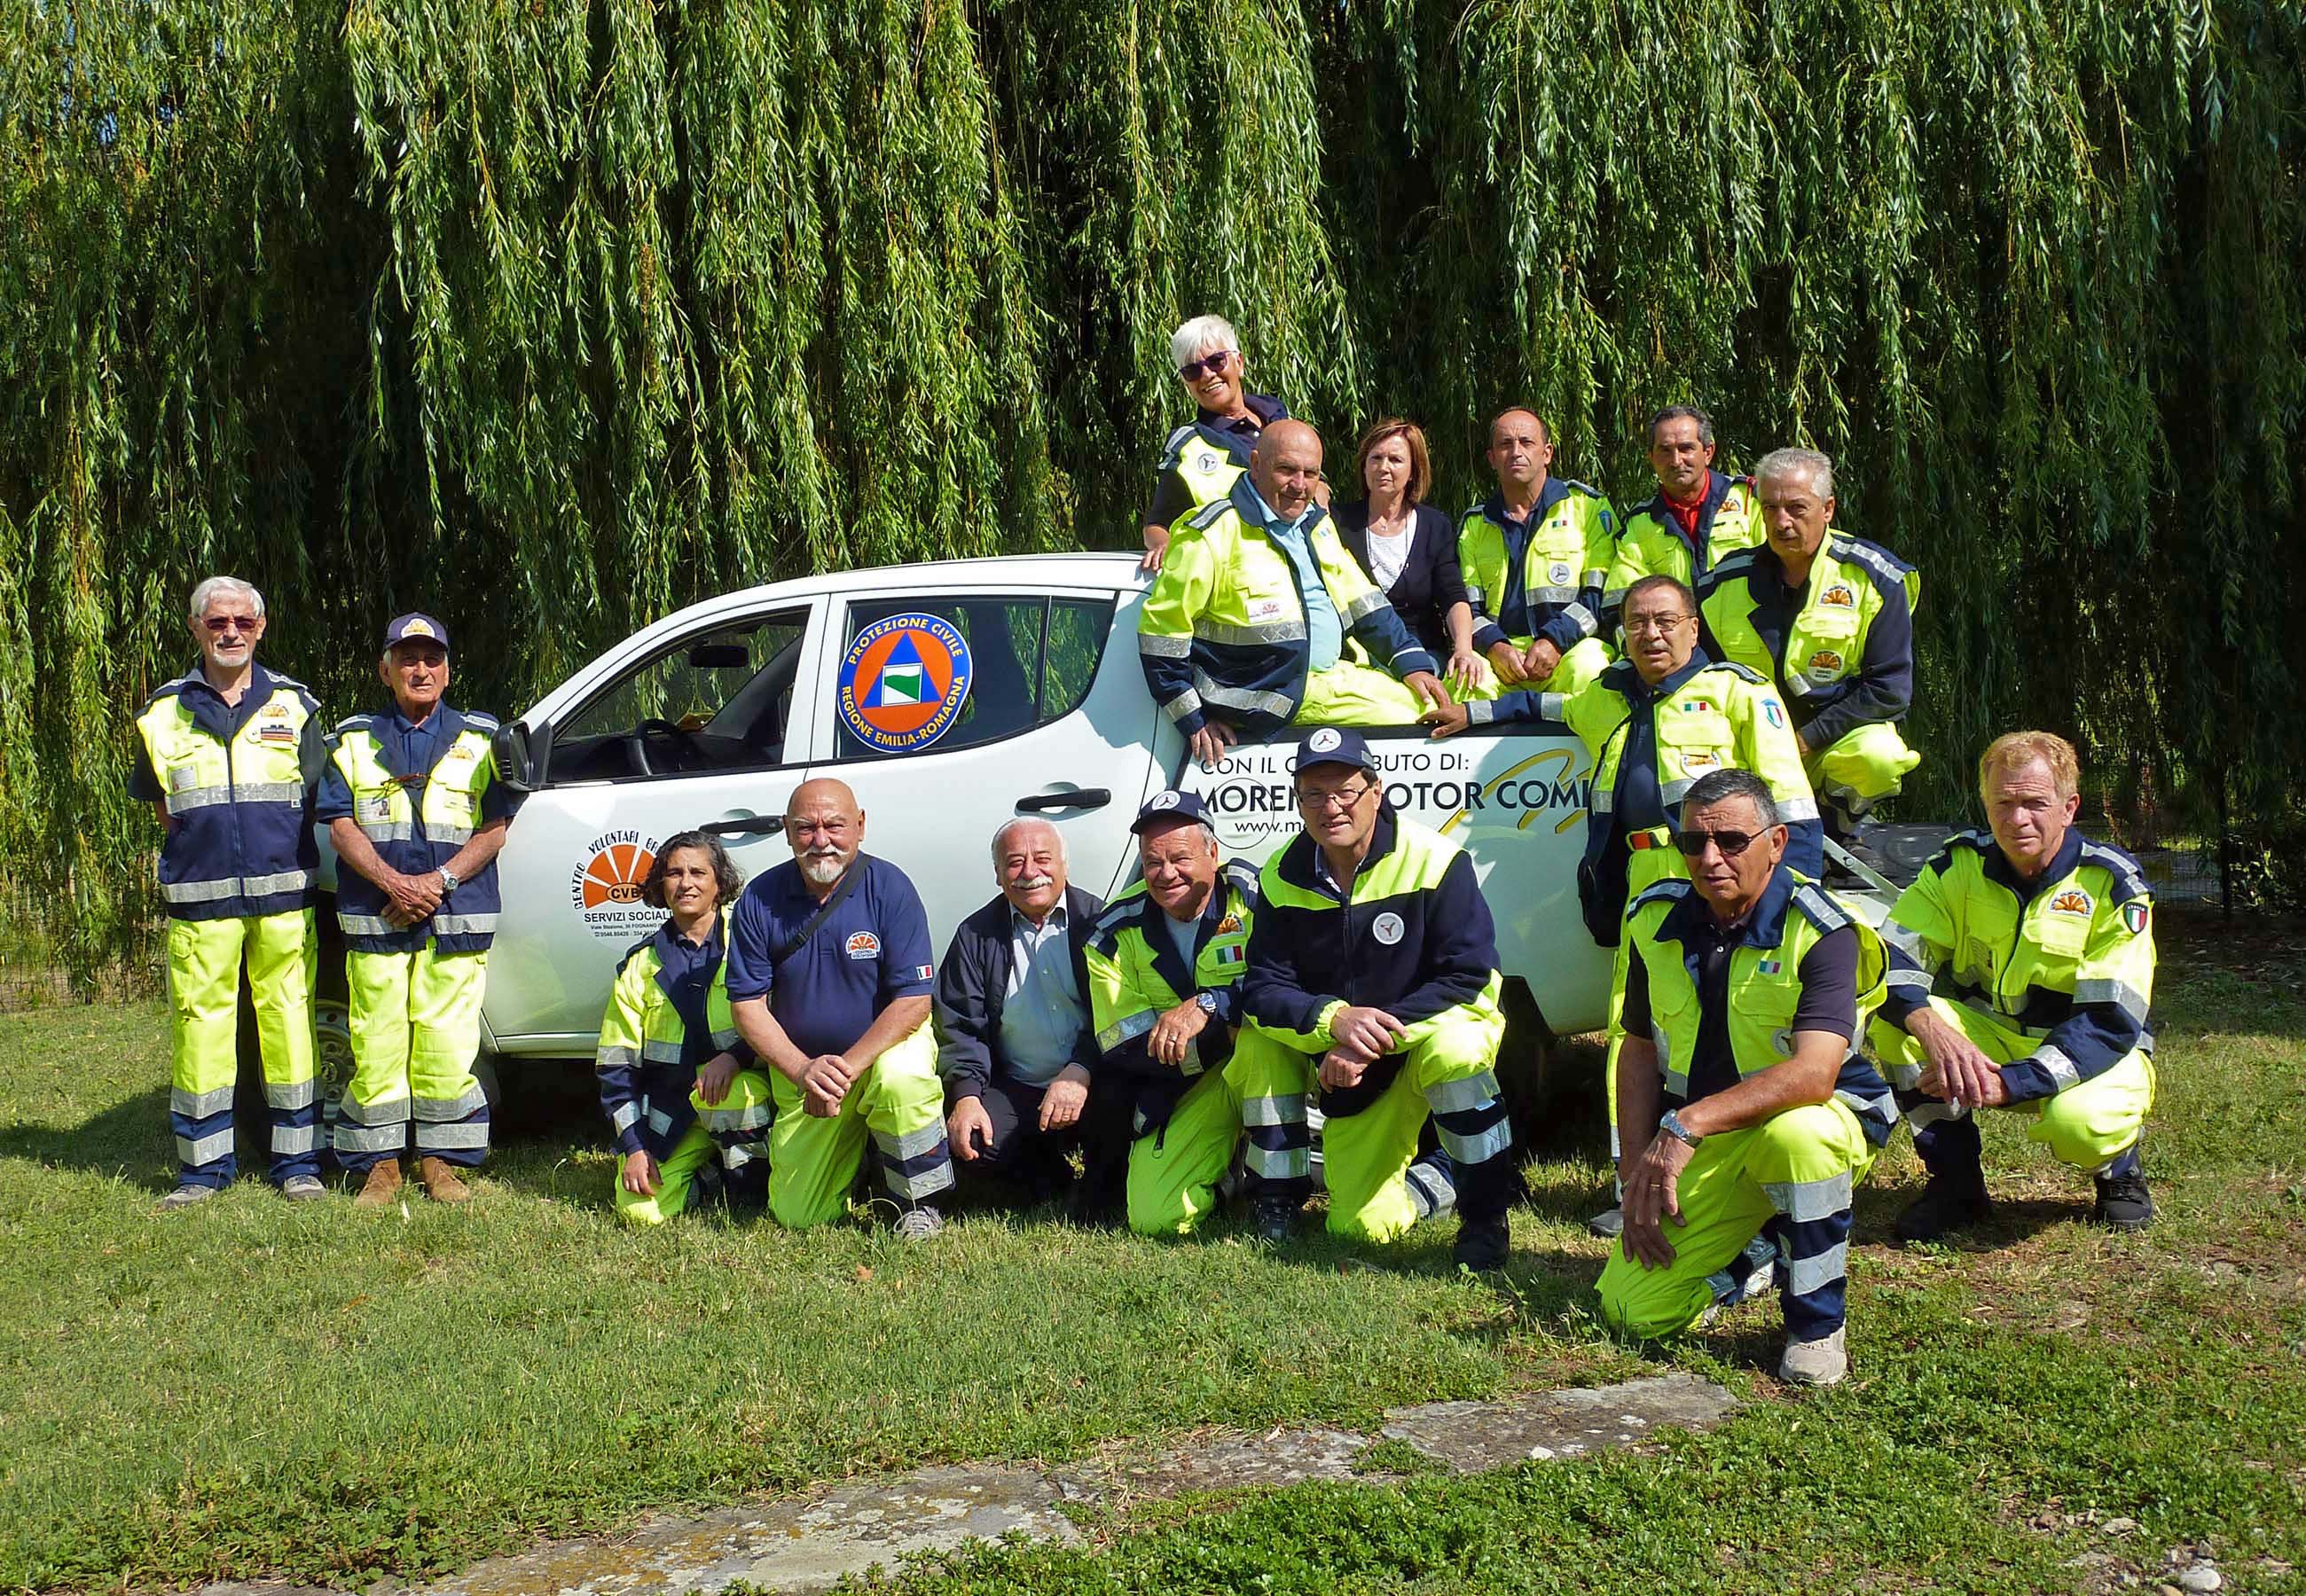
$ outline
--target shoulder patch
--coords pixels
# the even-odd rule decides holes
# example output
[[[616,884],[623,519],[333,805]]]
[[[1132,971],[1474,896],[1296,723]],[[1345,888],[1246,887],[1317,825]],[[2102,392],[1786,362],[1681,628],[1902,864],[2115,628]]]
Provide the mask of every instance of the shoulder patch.
[[[1576,479],[1559,478],[1566,487],[1575,492],[1591,498],[1601,499],[1604,497],[1596,488]]]
[[[1653,903],[1673,903],[1687,896],[1693,890],[1691,882],[1677,878],[1669,878],[1653,883],[1634,898],[1627,913]]]
[[[1996,847],[1990,832],[1979,828],[1956,832],[1925,862],[1925,870],[1942,874],[1951,865],[1955,855],[1963,852],[1982,856],[1990,855]]]
[[[1834,533],[1830,541],[1830,552],[1837,559],[1859,565],[1867,570],[1880,588],[1902,590],[1904,577],[1914,568],[1878,545],[1845,533]]]
[[[338,721],[334,729],[334,734],[340,736],[348,732],[369,729],[372,723],[373,716],[364,713],[346,717]]]
[[[1226,862],[1221,868],[1221,880],[1243,894],[1253,909],[1261,900],[1261,878],[1257,868],[1239,860]]]
[[[485,713],[467,710],[459,712],[469,728],[491,733],[500,730],[501,723],[496,716]]]
[[[1717,670],[1732,673],[1746,682],[1767,686],[1767,679],[1747,667],[1731,661],[1718,661],[1706,668],[1700,675]]]
[[[1174,430],[1165,442],[1160,468],[1165,471],[1174,466],[1181,456],[1183,444],[1196,435],[1197,428],[1194,424],[1188,424]]]
[[[1789,906],[1800,912],[1822,931],[1831,932],[1852,924],[1851,917],[1822,889],[1815,884],[1806,883],[1797,888],[1791,898]]]
[[[2138,862],[2123,849],[2116,846],[2085,838],[2082,842],[2079,865],[2099,867],[2107,873],[2112,882],[2109,901],[2116,906],[2139,897],[2150,900],[2151,892]]]

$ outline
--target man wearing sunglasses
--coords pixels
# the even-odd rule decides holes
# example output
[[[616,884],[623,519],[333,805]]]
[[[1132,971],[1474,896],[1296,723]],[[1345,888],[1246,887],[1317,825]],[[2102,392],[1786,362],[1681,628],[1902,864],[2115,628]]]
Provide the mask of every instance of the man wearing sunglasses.
[[[1627,656],[1575,695],[1519,692],[1425,717],[1441,737],[1473,724],[1533,720],[1567,722],[1593,754],[1586,846],[1577,879],[1586,927],[1599,945],[1616,948],[1605,1081],[1616,1149],[1615,1063],[1624,1032],[1618,1020],[1629,958],[1620,927],[1627,901],[1658,881],[1687,875],[1680,857],[1669,844],[1687,790],[1700,778],[1723,769],[1752,772],[1763,781],[1788,832],[1788,862],[1807,876],[1822,873],[1820,818],[1789,717],[1774,687],[1746,667],[1711,661],[1698,646],[1698,611],[1689,588],[1672,576],[1653,575],[1634,581],[1622,605]],[[1588,1222],[1596,1234],[1617,1234],[1620,1213],[1612,1207]]]
[[[1460,1228],[1455,1258],[1476,1270],[1502,1266],[1508,1248],[1507,1211],[1519,1191],[1510,1128],[1493,1069],[1503,1030],[1492,921],[1468,857],[1452,840],[1398,818],[1385,798],[1375,757],[1358,732],[1321,727],[1297,745],[1294,778],[1302,832],[1264,865],[1241,1003],[1246,1017],[1226,1075],[1240,1094],[1259,1233],[1282,1242],[1311,1187],[1308,1097],[1318,1083],[1330,1233],[1379,1242],[1398,1236],[1442,1206],[1415,1165],[1422,1130],[1430,1116],[1453,1167]]]
[[[1898,1086],[1928,1179],[1923,1193],[1896,1221],[1901,1241],[1928,1241],[1988,1217],[1977,1110],[2006,1107],[2031,1116],[2027,1135],[2066,1165],[2092,1172],[2097,1190],[2093,1221],[2123,1232],[2146,1228],[2155,1213],[2139,1158],[2140,1134],[2156,1090],[2148,1015],[2156,960],[2149,890],[2136,861],[2121,849],[2087,839],[2072,825],[2079,808],[2079,760],[2071,744],[2049,733],[2021,730],[1996,739],[1979,761],[1979,784],[1991,830],[1957,834],[1898,900],[1882,930],[1892,953],[1889,995],[1869,1039]]]
[[[1142,527],[1145,550],[1141,568],[1149,573],[1161,568],[1175,522],[1200,506],[1223,497],[1247,467],[1251,448],[1263,428],[1290,414],[1279,399],[1247,391],[1238,335],[1227,320],[1205,314],[1187,320],[1173,333],[1170,354],[1180,380],[1198,405],[1195,422],[1173,431],[1166,444]],[[1317,485],[1317,501],[1327,508],[1328,493],[1326,482]]]
[[[1680,1333],[1755,1290],[1756,1240],[1773,1253],[1788,1336],[1779,1375],[1792,1383],[1833,1385],[1848,1373],[1843,1320],[1852,1191],[1896,1125],[1891,1089],[1852,1044],[1883,996],[1887,959],[1880,938],[1783,860],[1789,838],[1768,786],[1749,772],[1710,772],[1689,789],[1673,840],[1691,877],[1657,882],[1635,898],[1625,929],[1633,952],[1626,985],[1618,1094],[1623,1122],[1624,1231],[1600,1278],[1601,1310],[1612,1326],[1642,1341]]]
[[[318,858],[311,825],[312,789],[326,760],[318,704],[301,684],[265,670],[254,659],[267,621],[262,597],[252,585],[228,576],[210,576],[192,592],[189,627],[201,652],[199,666],[158,689],[141,712],[132,796],[153,803],[166,833],[159,859],[159,889],[169,916],[168,976],[173,1020],[170,1116],[180,1163],[177,1186],[159,1204],[164,1212],[187,1208],[230,1183],[235,1172],[233,1105],[238,1063],[238,987],[244,961],[255,1014],[270,1122],[270,1177],[286,1199],[299,1202],[320,1198],[312,1001],[318,960],[313,895]]]
[[[1139,623],[1140,662],[1152,696],[1190,742],[1192,758],[1212,764],[1239,738],[1261,738],[1285,724],[1411,725],[1426,711],[1449,705],[1435,659],[1419,643],[1342,543],[1317,498],[1323,445],[1312,427],[1285,419],[1267,425],[1251,454],[1250,468],[1225,495],[1191,513],[1146,598]],[[1348,637],[1387,667],[1376,670],[1343,657]]]

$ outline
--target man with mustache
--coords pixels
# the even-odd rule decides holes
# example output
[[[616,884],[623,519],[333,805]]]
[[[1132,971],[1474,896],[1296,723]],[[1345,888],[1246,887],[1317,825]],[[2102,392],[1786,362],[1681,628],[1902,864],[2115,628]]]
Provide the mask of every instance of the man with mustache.
[[[1765,534],[1752,482],[1712,470],[1716,445],[1712,422],[1705,412],[1685,405],[1658,410],[1649,423],[1649,458],[1660,491],[1629,516],[1618,539],[1602,599],[1609,619],[1613,623],[1633,583],[1646,576],[1664,574],[1695,589],[1703,588],[1714,567],[1738,550],[1761,545]]]
[[[1103,906],[1100,899],[1069,884],[1063,837],[1047,820],[1021,816],[995,830],[991,856],[1000,894],[961,922],[940,967],[934,1007],[947,1105],[946,1130],[959,1174],[1012,1176],[1036,1201],[1056,1199],[1073,1183],[1065,1155],[1078,1144],[1085,1171],[1072,1201],[1076,1217],[1100,1220],[1118,1216],[1128,1134],[1125,1094],[1093,1078],[1097,1056],[1090,1020],[1086,951]]]
[[[927,915],[913,883],[894,866],[862,853],[867,817],[846,783],[822,778],[802,782],[789,799],[784,828],[794,858],[756,877],[742,893],[731,921],[725,980],[738,1028],[757,1056],[773,1067],[776,1112],[770,1144],[769,1207],[780,1225],[802,1229],[839,1217],[859,1172],[868,1134],[879,1151],[884,1184],[898,1210],[897,1230],[910,1240],[934,1235],[943,1216],[928,1199],[953,1184],[930,1013],[935,969]]]

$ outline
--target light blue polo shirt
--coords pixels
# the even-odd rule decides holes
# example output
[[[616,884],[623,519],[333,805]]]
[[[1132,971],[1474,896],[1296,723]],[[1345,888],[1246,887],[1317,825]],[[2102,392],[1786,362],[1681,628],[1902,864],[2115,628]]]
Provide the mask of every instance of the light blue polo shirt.
[[[1323,583],[1304,526],[1315,508],[1311,503],[1296,521],[1285,523],[1252,484],[1250,490],[1268,533],[1295,567],[1303,603],[1309,653],[1308,673],[1328,670],[1338,661],[1342,650],[1344,626]]]

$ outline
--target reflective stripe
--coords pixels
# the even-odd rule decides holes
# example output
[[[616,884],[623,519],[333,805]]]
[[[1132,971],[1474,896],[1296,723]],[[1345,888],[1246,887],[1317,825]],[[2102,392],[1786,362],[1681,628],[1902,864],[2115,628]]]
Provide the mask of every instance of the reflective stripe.
[[[159,883],[164,900],[172,903],[187,903],[218,901],[239,895],[241,883],[238,877],[225,877],[210,880]]]
[[[1890,1067],[1889,1075],[1892,1084],[1898,1089],[1909,1091],[1917,1090],[1921,1073],[1921,1065],[1914,1063],[1898,1063]]]
[[[1906,927],[1892,919],[1884,919],[1878,932],[1883,941],[1904,953],[1916,961],[1926,966],[1930,962],[1927,942],[1920,934]]]
[[[412,840],[414,833],[413,823],[407,821],[389,822],[361,823],[358,828],[366,838],[374,842],[399,841]]]
[[[727,1051],[733,1049],[741,1039],[738,1030],[732,1028],[713,1030],[710,1034],[709,1040],[717,1051]]]
[[[189,1118],[205,1118],[231,1108],[235,1088],[226,1086],[197,1094],[180,1088],[172,1088],[170,1107],[173,1113]]]
[[[1487,593],[1483,587],[1468,585],[1466,591],[1471,606],[1477,610],[1481,610],[1486,600]]]
[[[1884,978],[1885,987],[1890,990],[1910,989],[1919,997],[1928,995],[1932,984],[1929,976],[1922,971],[1901,969],[1889,972]]]
[[[336,1128],[334,1146],[340,1152],[397,1152],[404,1146],[406,1137],[406,1122],[399,1122],[372,1128],[356,1125],[348,1121],[340,1120]]]
[[[1140,632],[1139,636],[1139,648],[1141,655],[1161,658],[1184,658],[1190,654],[1192,638]]]
[[[1614,789],[1597,781],[1593,786],[1589,807],[1590,813],[1595,815],[1609,815],[1614,813]]]
[[[1297,707],[1288,696],[1279,694],[1220,687],[1201,672],[1195,671],[1194,686],[1205,701],[1231,708],[1286,719]]]
[[[1607,573],[1602,569],[1590,569],[1582,573],[1581,585],[1585,588],[1601,588],[1605,584]]]
[[[2126,982],[2109,977],[2076,981],[2072,995],[2076,1003],[2113,1003],[2142,1026],[2148,1018],[2148,1005],[2146,995]]]
[[[176,1137],[175,1143],[180,1161],[187,1166],[197,1166],[218,1161],[230,1156],[233,1150],[234,1132],[228,1127],[198,1138]]]
[[[1789,1293],[1796,1296],[1808,1295],[1845,1278],[1847,1268],[1847,1242],[1838,1242],[1827,1250],[1811,1257],[1788,1259],[1786,1263]]]
[[[500,917],[496,912],[467,915],[435,914],[431,919],[431,929],[435,935],[476,935],[495,932]]]
[[[772,1122],[773,1116],[773,1106],[765,1102],[735,1109],[705,1109],[701,1115],[709,1131],[732,1134],[760,1128]]]
[[[2071,1059],[2062,1050],[2054,1046],[2041,1046],[2033,1054],[2033,1061],[2047,1071],[2054,1084],[2055,1089],[2062,1091],[2079,1084],[2080,1077]]]
[[[1495,1099],[1499,1088],[1493,1071],[1484,1070],[1477,1075],[1438,1084],[1426,1089],[1424,1095],[1431,1110],[1438,1114],[1458,1112],[1484,1106]]]
[[[488,1147],[489,1126],[486,1121],[470,1121],[452,1123],[431,1122],[419,1127],[416,1140],[420,1152],[431,1148],[484,1149]]]
[[[305,789],[300,782],[279,783],[247,783],[239,785],[235,791],[235,798],[241,802],[302,805]]]
[[[637,1103],[628,1101],[619,1105],[611,1114],[612,1133],[619,1134],[639,1122],[641,1109]]]
[[[1164,705],[1164,712],[1173,722],[1181,721],[1189,715],[1199,712],[1201,707],[1201,696],[1192,689],[1189,688]]]
[[[1348,626],[1388,605],[1388,601],[1382,590],[1373,588],[1368,593],[1340,608],[1342,621]]]
[[[722,1159],[725,1167],[732,1172],[741,1169],[753,1161],[756,1154],[748,1147],[740,1144],[730,1146],[722,1149]]]
[[[1851,1174],[1846,1171],[1834,1176],[1810,1182],[1766,1183],[1764,1189],[1766,1196],[1777,1212],[1798,1224],[1830,1218],[1850,1208],[1853,1182]]]
[[[1599,619],[1583,604],[1573,601],[1565,606],[1563,613],[1576,621],[1584,634],[1589,636],[1593,635],[1599,628]]]
[[[1456,1190],[1442,1167],[1437,1164],[1420,1162],[1411,1164],[1405,1178],[1422,1218],[1430,1218],[1450,1211],[1456,1204]]]
[[[265,1085],[264,1093],[269,1107],[278,1110],[293,1111],[309,1106],[316,1101],[316,1083],[308,1080],[301,1082],[277,1084],[268,1081]]]
[[[462,1119],[485,1107],[487,1097],[476,1081],[458,1097],[453,1099],[415,1097],[413,1104],[414,1117],[419,1121],[435,1122]]]
[[[1661,782],[1660,786],[1661,803],[1670,806],[1678,804],[1700,777],[1686,777],[1676,781]]]
[[[904,1175],[893,1165],[884,1166],[884,1182],[892,1192],[901,1198],[917,1201],[951,1186],[953,1182],[953,1173],[949,1162],[942,1162],[916,1174]]]
[[[1779,797],[1774,799],[1781,822],[1788,823],[1818,820],[1821,814],[1813,797]]]
[[[363,1105],[347,1092],[339,1105],[340,1116],[350,1122],[370,1125],[399,1125],[410,1118],[409,1100],[405,1097],[388,1099]]]
[[[1235,646],[1261,646],[1304,640],[1306,634],[1302,620],[1238,626],[1200,619],[1194,622],[1194,636],[1200,639],[1215,644]]]
[[[296,890],[309,889],[315,883],[316,873],[303,868],[263,875],[243,877],[242,885],[246,894],[252,897],[265,896]]]
[[[1494,720],[1495,707],[1492,701],[1482,700],[1466,705],[1469,725],[1480,725],[1490,723]]]
[[[1460,1165],[1477,1165],[1506,1153],[1511,1146],[1511,1130],[1509,1122],[1502,1120],[1473,1138],[1460,1136],[1437,1123],[1438,1139],[1451,1158]]]
[[[346,935],[372,936],[386,936],[397,935],[408,928],[397,926],[383,917],[339,913],[337,917],[341,929]]]
[[[936,1149],[944,1138],[945,1130],[942,1121],[933,1121],[929,1125],[893,1138],[876,1133],[875,1139],[885,1157],[904,1160],[922,1156]]]
[[[1244,1146],[1243,1152],[1244,1166],[1251,1172],[1268,1179],[1287,1179],[1308,1177],[1311,1173],[1311,1150],[1307,1148],[1268,1149],[1260,1148],[1252,1142]]]
[[[1157,1012],[1149,1009],[1123,1018],[1098,1033],[1097,1041],[1101,1051],[1109,1052],[1129,1041],[1149,1033],[1157,1021]]]
[[[666,1111],[652,1105],[646,1111],[647,1122],[651,1130],[662,1137],[669,1134],[673,1123],[672,1116]]]
[[[682,1060],[684,1046],[682,1042],[652,1038],[645,1040],[641,1052],[642,1058],[648,1063],[679,1064]]]
[[[276,1126],[271,1129],[269,1147],[271,1153],[277,1156],[295,1156],[316,1151],[318,1145],[318,1127],[311,1125],[296,1127]]]
[[[1287,1126],[1305,1123],[1306,1100],[1304,1096],[1292,1094],[1244,1098],[1241,1109],[1241,1121],[1245,1126]]]
[[[1532,604],[1549,604],[1566,607],[1575,602],[1578,590],[1573,587],[1546,587],[1525,590],[1525,600]]]
[[[1605,609],[1617,610],[1621,608],[1627,589],[1604,590],[1603,602]]]
[[[167,807],[172,816],[190,811],[228,802],[232,796],[230,788],[224,786],[213,786],[184,789],[169,793],[167,798]]]
[[[612,1070],[630,1069],[636,1066],[638,1055],[633,1049],[619,1046],[600,1047],[596,1056],[596,1071],[604,1072]]]
[[[471,828],[449,825],[435,826],[428,823],[426,838],[430,842],[460,848],[470,840],[474,833]]]

